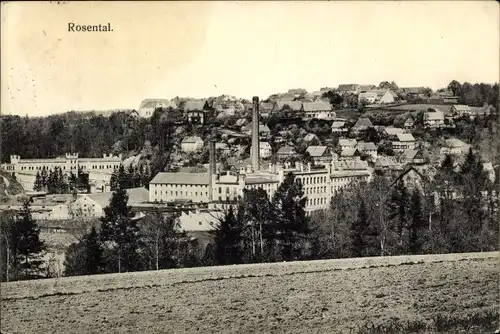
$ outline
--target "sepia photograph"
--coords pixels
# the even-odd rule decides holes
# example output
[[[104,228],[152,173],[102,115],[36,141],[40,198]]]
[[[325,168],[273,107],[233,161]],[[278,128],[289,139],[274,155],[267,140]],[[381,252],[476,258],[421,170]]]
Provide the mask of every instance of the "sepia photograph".
[[[492,1],[2,1],[0,61],[0,334],[75,333],[500,333],[500,117],[500,4]]]

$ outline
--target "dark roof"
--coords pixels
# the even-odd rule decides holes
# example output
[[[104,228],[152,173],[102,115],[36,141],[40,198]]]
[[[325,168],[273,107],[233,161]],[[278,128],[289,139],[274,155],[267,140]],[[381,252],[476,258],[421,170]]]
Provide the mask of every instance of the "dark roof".
[[[287,106],[293,111],[300,111],[302,107],[302,102],[298,101],[277,101],[273,109],[271,110],[275,111],[279,111],[283,110],[284,107]]]

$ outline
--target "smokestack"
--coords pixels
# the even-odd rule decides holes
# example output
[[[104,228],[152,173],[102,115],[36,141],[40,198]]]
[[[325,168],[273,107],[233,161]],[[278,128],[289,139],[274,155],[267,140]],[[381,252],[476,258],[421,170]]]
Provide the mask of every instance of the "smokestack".
[[[259,163],[259,157],[260,153],[259,142],[259,99],[257,96],[253,96],[253,103],[252,126],[252,166],[255,173],[260,170]]]
[[[213,177],[216,173],[216,168],[215,147],[215,140],[210,140],[209,143],[209,172],[208,170],[209,178],[209,188],[210,186],[209,193],[209,200],[212,201],[213,199]]]

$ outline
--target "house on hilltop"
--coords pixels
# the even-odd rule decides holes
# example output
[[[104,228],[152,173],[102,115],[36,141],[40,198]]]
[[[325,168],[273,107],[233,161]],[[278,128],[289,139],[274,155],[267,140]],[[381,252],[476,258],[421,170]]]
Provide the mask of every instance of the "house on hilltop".
[[[188,100],[183,103],[183,112],[187,115],[187,119],[189,123],[201,124],[205,124],[207,120],[209,114],[210,108],[206,100]]]
[[[317,119],[332,120],[336,117],[336,113],[333,111],[330,103],[322,101],[317,101],[313,102],[306,102],[302,103],[302,107],[301,110],[304,120]]]
[[[337,89],[337,93],[341,95],[355,94],[355,95],[359,94],[359,90],[360,88],[358,84],[340,84]]]

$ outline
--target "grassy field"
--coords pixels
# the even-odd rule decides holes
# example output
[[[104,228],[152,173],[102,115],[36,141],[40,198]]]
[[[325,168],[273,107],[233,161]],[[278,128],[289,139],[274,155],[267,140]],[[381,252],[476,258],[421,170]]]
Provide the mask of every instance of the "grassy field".
[[[498,326],[498,311],[499,281],[498,252],[492,253],[350,259],[199,268],[54,279],[37,281],[14,282],[1,285],[2,299],[2,333],[67,333],[98,332],[129,333],[248,333],[268,333],[353,332],[464,330],[474,331],[491,330]]]

